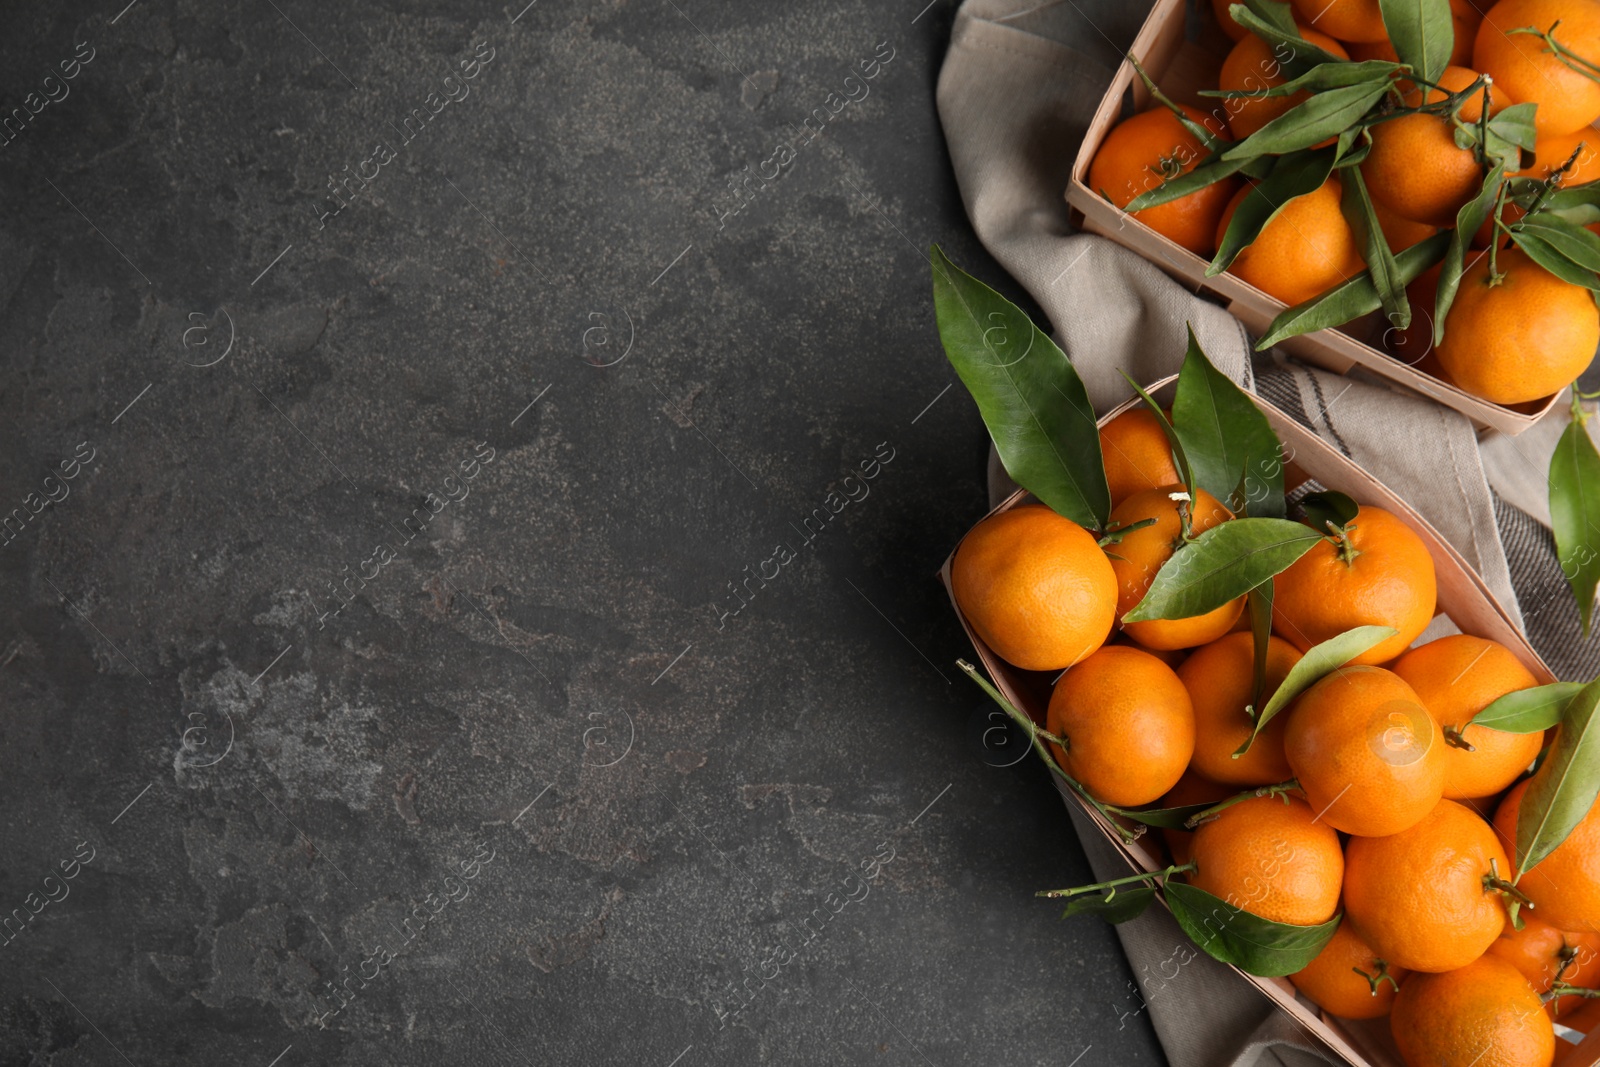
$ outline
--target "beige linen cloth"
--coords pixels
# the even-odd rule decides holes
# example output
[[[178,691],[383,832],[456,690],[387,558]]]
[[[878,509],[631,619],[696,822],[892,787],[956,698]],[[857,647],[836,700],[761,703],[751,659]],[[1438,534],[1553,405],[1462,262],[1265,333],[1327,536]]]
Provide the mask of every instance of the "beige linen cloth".
[[[1480,441],[1466,418],[1426,400],[1396,393],[1377,382],[1326,374],[1280,359],[1251,358],[1248,338],[1236,320],[1137,255],[1095,235],[1074,235],[1063,198],[1073,157],[1114,69],[1148,10],[1148,3],[1086,0],[966,0],[959,10],[938,84],[938,107],[965,207],[986,249],[1036,300],[1083,379],[1096,410],[1105,411],[1131,394],[1119,371],[1145,382],[1176,372],[1186,345],[1185,324],[1191,322],[1204,348],[1220,368],[1297,418],[1406,498],[1447,537],[1522,625],[1559,678],[1585,680],[1600,672],[1600,641],[1584,641],[1549,537],[1546,469],[1565,416],[1555,415],[1516,439],[1496,435]],[[1118,929],[1151,1020],[1172,1067],[1300,1067],[1339,1061],[1237,975],[1200,953],[1168,982],[1158,972],[1185,938],[1167,913],[1158,908]],[[1123,863],[1070,803],[1090,863],[1102,878],[1127,872]],[[997,502],[1012,486],[991,455],[991,495]]]

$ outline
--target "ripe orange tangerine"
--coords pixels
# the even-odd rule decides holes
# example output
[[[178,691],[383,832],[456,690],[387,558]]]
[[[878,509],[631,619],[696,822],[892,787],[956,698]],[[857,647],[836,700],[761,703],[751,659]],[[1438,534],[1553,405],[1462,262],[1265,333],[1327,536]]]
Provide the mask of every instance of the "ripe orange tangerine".
[[[1194,168],[1207,153],[1205,146],[1167,109],[1160,105],[1124,120],[1109,132],[1092,161],[1087,178],[1089,187],[1119,208],[1125,208],[1133,199]],[[1238,183],[1231,178],[1202,188],[1175,200],[1134,213],[1132,217],[1195,254],[1208,258],[1213,254],[1216,223]],[[1188,117],[1219,136],[1225,135],[1221,121],[1187,106],[1183,110]]]
[[[1121,619],[1141,602],[1160,568],[1184,545],[1180,507],[1191,510],[1191,531],[1196,535],[1233,518],[1232,513],[1206,491],[1198,490],[1193,504],[1172,499],[1174,494],[1184,494],[1183,486],[1177,484],[1138,492],[1112,510],[1109,527],[1113,530],[1153,518],[1154,524],[1126,533],[1119,542],[1105,548],[1118,586],[1117,617]],[[1185,648],[1208,643],[1227,633],[1244,607],[1242,597],[1202,615],[1181,619],[1122,622],[1123,633],[1145,647],[1161,650]]]
[[[1289,306],[1304,302],[1366,270],[1354,233],[1340,210],[1341,183],[1332,177],[1315,191],[1290,200],[1263,228],[1254,241],[1241,251],[1227,270],[1236,276]],[[1215,236],[1219,244],[1248,188],[1240,188],[1224,210]]]

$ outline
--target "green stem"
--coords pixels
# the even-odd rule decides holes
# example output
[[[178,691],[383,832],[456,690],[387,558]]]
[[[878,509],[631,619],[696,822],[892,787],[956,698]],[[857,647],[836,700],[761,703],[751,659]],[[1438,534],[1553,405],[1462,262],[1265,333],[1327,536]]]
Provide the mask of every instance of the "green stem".
[[[1214,818],[1222,811],[1234,805],[1250,799],[1268,796],[1283,796],[1287,802],[1287,793],[1300,787],[1296,779],[1292,778],[1284,782],[1260,787],[1239,793],[1197,813],[1184,822],[1185,827],[1192,830],[1200,824]]]
[[[1002,694],[969,662],[958,659],[957,664],[1016,724],[1028,733],[1031,746],[1039,757],[1079,795],[1106,818],[1125,843],[1133,843],[1145,832],[1143,824],[1130,831],[1114,819],[1116,811],[1091,795],[1086,788],[1063,769],[1046,746],[1046,740],[1059,745],[1065,750],[1070,750],[1069,740],[1055,735],[1041,728],[1025,713],[1019,710]]]
[[[1117,887],[1134,883],[1143,883],[1158,879],[1163,880],[1175,874],[1191,872],[1196,869],[1195,863],[1191,861],[1182,865],[1174,865],[1157,872],[1148,872],[1077,887],[1037,892],[1036,897],[1057,899],[1068,898],[1102,890],[1113,890],[1112,897]]]
[[[1454,725],[1448,725],[1443,728],[1443,732],[1446,743],[1453,747],[1469,752],[1475,752],[1475,747],[1465,739],[1462,729]]]
[[[1509,918],[1515,930],[1524,929],[1524,922],[1520,914],[1521,907],[1534,908],[1534,903],[1510,881],[1500,877],[1496,860],[1490,859],[1490,873],[1483,875],[1482,882],[1484,890],[1498,892],[1504,898]]]
[[[1505,31],[1507,36],[1522,34],[1537,36],[1545,42],[1546,50],[1552,53],[1567,67],[1596,81],[1600,81],[1600,67],[1568,49],[1554,38],[1555,31],[1560,24],[1560,19],[1553,23],[1548,31],[1540,31],[1532,26],[1515,28]]]
[[[1103,548],[1120,543],[1128,534],[1152,525],[1157,522],[1157,518],[1146,518],[1130,524],[1108,527],[1098,542],[1099,546]]]
[[[1365,979],[1369,984],[1373,996],[1377,995],[1379,986],[1386,982],[1398,993],[1399,983],[1388,970],[1388,965],[1385,960],[1377,959],[1375,965],[1376,974],[1369,974],[1358,967],[1352,967],[1352,971]]]
[[[1547,999],[1555,999],[1562,996],[1578,996],[1588,998],[1600,998],[1600,989],[1595,989],[1583,987],[1578,987],[1563,983],[1556,983],[1547,995]]]

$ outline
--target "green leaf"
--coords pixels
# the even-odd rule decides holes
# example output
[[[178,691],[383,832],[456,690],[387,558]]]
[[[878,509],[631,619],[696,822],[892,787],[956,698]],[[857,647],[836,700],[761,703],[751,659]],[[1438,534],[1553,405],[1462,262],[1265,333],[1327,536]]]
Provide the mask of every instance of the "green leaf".
[[[1387,77],[1315,94],[1223,152],[1224,159],[1286,153],[1311,147],[1340,133],[1360,120],[1385,93],[1390,83]]]
[[[1127,58],[1153,99],[1167,109],[1189,133],[1202,143],[1208,150],[1214,152],[1232,143],[1219,137],[1204,125],[1193,120],[1178,104],[1168,97],[1148,74],[1138,60],[1130,53]]]
[[[1286,46],[1288,58],[1281,61],[1284,69],[1292,76],[1297,76],[1318,65],[1345,62],[1341,58],[1307,42],[1301,35],[1295,21],[1289,4],[1272,2],[1268,0],[1248,0],[1243,4],[1232,4],[1228,10],[1236,22],[1274,46]],[[1274,47],[1274,57],[1282,56]]]
[[[1176,432],[1193,471],[1196,484],[1220,500],[1228,499],[1237,472],[1244,471],[1246,494],[1253,515],[1282,518],[1284,513],[1282,445],[1267,420],[1249,396],[1209,361],[1190,327],[1187,354],[1181,368],[1172,409]],[[1250,491],[1257,485],[1260,493]]]
[[[1558,724],[1563,709],[1573,696],[1584,687],[1581,683],[1558,682],[1513,692],[1493,701],[1473,717],[1469,724],[1516,734],[1540,733]]]
[[[1183,486],[1192,496],[1195,486],[1193,471],[1182,441],[1168,417],[1157,401],[1125,371],[1122,371],[1123,376],[1143,401],[1162,429],[1174,453],[1174,458]]]
[[[1372,144],[1370,133],[1365,127],[1352,127],[1339,134],[1335,150],[1335,167],[1341,169],[1355,167],[1365,161],[1371,150]],[[1355,144],[1359,139],[1360,145]]]
[[[1185,932],[1202,950],[1222,962],[1231,964],[1250,974],[1266,977],[1284,976],[1301,970],[1322,950],[1339,926],[1342,916],[1338,915],[1318,926],[1306,927],[1273,922],[1252,914],[1194,886],[1169,879],[1165,886],[1166,899],[1174,917]]]
[[[1132,213],[1175,200],[1232,176],[1248,164],[1249,160],[1238,159],[1200,163],[1194,168],[1141,193],[1126,205],[1125,210]]]
[[[1532,234],[1543,240],[1568,260],[1580,268],[1591,272],[1600,271],[1600,236],[1582,226],[1562,220],[1558,217],[1546,219],[1544,211],[1524,219],[1513,226],[1513,231]]]
[[[1255,347],[1259,352],[1287,338],[1342,325],[1378,309],[1381,303],[1369,272],[1364,272],[1317,297],[1287,309],[1275,318]],[[1440,258],[1451,239],[1450,233],[1440,232],[1398,253],[1395,258],[1399,278],[1407,285]]]
[[[1386,30],[1400,60],[1429,82],[1435,82],[1449,62],[1454,42],[1454,29],[1449,0],[1380,0],[1379,4]]]
[[[1535,151],[1536,133],[1535,121],[1536,103],[1513,104],[1490,116],[1487,125],[1490,140],[1485,150],[1492,156],[1505,159],[1510,169],[1520,169],[1520,159],[1506,149],[1512,147],[1530,152]]]
[[[1550,243],[1541,233],[1519,226],[1511,231],[1512,241],[1537,264],[1551,274],[1568,283],[1592,290],[1600,290],[1600,278],[1592,271],[1572,261],[1563,250]]]
[[[1383,232],[1359,167],[1352,167],[1342,178],[1341,209],[1363,250],[1363,256],[1386,319],[1393,328],[1404,329],[1410,325],[1412,313],[1403,282],[1399,282],[1399,274],[1394,255]]]
[[[1323,491],[1307,495],[1301,502],[1301,507],[1305,513],[1308,524],[1319,531],[1327,532],[1328,523],[1343,528],[1356,518],[1359,506],[1354,500],[1345,494],[1335,491]]]
[[[1146,825],[1174,829],[1185,829],[1185,823],[1194,816],[1214,805],[1214,803],[1198,803],[1189,805],[1160,809],[1131,810],[1123,808],[1111,808],[1115,813]]]
[[[1187,618],[1209,612],[1243,595],[1285,569],[1312,548],[1324,536],[1302,524],[1279,518],[1245,518],[1224,522],[1203,532],[1192,542],[1178,549],[1158,570],[1143,599],[1124,618],[1124,622]]]
[[[1400,70],[1398,64],[1385,60],[1352,61],[1337,60],[1318,64],[1298,77],[1279,85],[1264,89],[1230,90],[1200,90],[1197,95],[1204,97],[1235,98],[1263,98],[1288,96],[1300,91],[1321,91],[1360,83],[1381,77],[1390,77]]]
[[[1314,646],[1299,659],[1258,714],[1252,736],[1234,753],[1236,757],[1246,752],[1254,740],[1273,718],[1298,696],[1324,677],[1398,632],[1394,627],[1370,625],[1354,628]]]
[[[1563,431],[1551,460],[1548,479],[1551,525],[1561,569],[1576,599],[1584,634],[1588,636],[1596,590],[1600,582],[1600,455],[1581,418],[1574,418]]]
[[[1546,210],[1559,211],[1582,206],[1595,207],[1600,205],[1600,179],[1572,186],[1564,186],[1554,191],[1545,203]],[[1513,189],[1520,194],[1532,195],[1542,191],[1543,183],[1533,179],[1513,179]]]
[[[1253,665],[1251,709],[1260,708],[1265,695],[1274,586],[1270,579],[1251,591],[1247,601],[1251,624],[1253,646]]]
[[[1131,888],[1113,890],[1109,896],[1091,894],[1069,899],[1065,909],[1062,914],[1063,919],[1079,915],[1093,915],[1113,924],[1119,924],[1136,918],[1143,913],[1156,896],[1156,889],[1148,886],[1136,886]]]
[[[1517,880],[1562,844],[1574,827],[1586,817],[1600,793],[1600,678],[1584,686],[1565,706],[1549,753],[1531,780],[1520,804],[1516,836],[1516,874]]]
[[[1110,500],[1100,450],[1097,423],[1080,378],[1063,352],[1020,309],[984,284],[959,270],[936,245],[931,251],[936,314],[941,338],[948,358],[972,394],[1009,475],[1055,511],[1089,529],[1102,528],[1110,510]]]
[[[1473,237],[1493,210],[1505,172],[1505,163],[1501,161],[1496,163],[1486,174],[1478,195],[1458,210],[1455,229],[1447,231],[1448,240],[1437,285],[1434,317],[1434,344],[1443,340],[1446,318],[1466,266],[1466,258]],[[1442,234],[1429,240],[1437,240]]]
[[[1216,255],[1205,270],[1208,277],[1225,271],[1241,250],[1255,240],[1264,228],[1292,199],[1315,191],[1325,182],[1332,168],[1334,152],[1328,149],[1279,157],[1269,177],[1252,187],[1239,203],[1229,222]]]

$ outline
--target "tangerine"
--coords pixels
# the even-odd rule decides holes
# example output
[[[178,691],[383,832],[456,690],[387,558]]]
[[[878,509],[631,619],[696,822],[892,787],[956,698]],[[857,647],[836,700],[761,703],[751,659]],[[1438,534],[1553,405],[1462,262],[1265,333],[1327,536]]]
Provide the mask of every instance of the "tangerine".
[[[1454,141],[1456,122],[1440,115],[1417,111],[1371,126],[1372,150],[1359,166],[1374,202],[1380,203],[1401,217],[1440,227],[1452,225],[1459,209],[1478,194],[1482,187],[1484,169],[1472,148],[1461,148]],[[1461,67],[1448,67],[1438,80],[1441,87],[1451,93],[1462,91],[1479,78],[1477,72]],[[1475,95],[1462,102],[1457,112],[1462,123],[1477,123],[1482,113],[1482,97]],[[1490,110],[1492,115],[1510,102],[1490,85]],[[1445,100],[1446,92],[1436,89],[1427,91],[1428,103]],[[1405,97],[1408,106],[1417,106],[1422,100],[1414,87]]]
[[[1089,169],[1088,185],[1116,206],[1124,209],[1133,199],[1192,169],[1209,153],[1204,144],[1165,107],[1160,106],[1132,116],[1114,127],[1102,142]],[[1132,217],[1191,252],[1209,258],[1213,252],[1217,221],[1238,183],[1232,178],[1207,186],[1171,201],[1133,213]],[[1185,115],[1219,136],[1224,133],[1222,122],[1193,108],[1184,107]]]
[[[1229,112],[1227,122],[1234,138],[1242,140],[1311,97],[1311,91],[1303,90],[1287,96],[1266,96],[1261,94],[1288,81],[1281,66],[1296,54],[1292,47],[1274,45],[1252,33],[1237,41],[1224,61],[1219,76],[1219,90],[1253,94],[1248,96],[1225,97],[1222,102]],[[1302,30],[1302,36],[1310,43],[1342,58],[1348,58],[1348,53],[1336,40],[1313,30]]]
[[[1505,646],[1487,639],[1456,633],[1406,651],[1394,664],[1392,670],[1409,684],[1443,729],[1446,738],[1444,796],[1453,799],[1486,797],[1504,790],[1534,761],[1542,746],[1543,732],[1517,734],[1469,724],[1472,718],[1499,697],[1538,685],[1537,680]]]
[[[951,586],[957,604],[982,641],[1010,663],[1027,670],[1059,670],[1077,663],[1102,645],[1114,624],[1117,598],[1116,577],[1094,537],[1077,524],[1041,505],[1028,504],[989,516],[972,529],[958,547],[951,565]]]
[[[1417,824],[1435,808],[1442,794],[1445,743],[1439,726],[1405,682],[1388,670],[1369,666],[1339,667],[1306,690],[1290,708],[1283,742],[1288,762],[1308,801],[1331,826],[1348,833],[1374,837],[1396,834]]]
[[[1067,671],[1054,686],[1047,712],[1047,729],[1067,742],[1065,750],[1052,743],[1054,754],[1064,770],[1098,800],[1112,805],[1131,807],[1151,803],[1175,787],[1193,754],[1195,735],[1194,717],[1188,694],[1172,669],[1148,653],[1127,646],[1113,645],[1101,648]]]
[[[1502,0],[1486,12],[1475,39],[1472,66],[1493,78],[1496,85],[1516,102],[1537,104],[1534,121],[1539,136],[1576,133],[1600,118],[1600,83],[1564,62],[1538,35],[1511,31],[1530,28],[1541,34],[1553,30],[1554,42],[1573,53],[1579,64],[1600,62],[1600,5],[1590,0]]]
[[[1493,829],[1482,818],[1457,801],[1441,800],[1421,821],[1399,833],[1381,837],[1352,837],[1345,848],[1347,865],[1344,898],[1348,917],[1377,953],[1392,964],[1416,971],[1443,972],[1463,967],[1483,954],[1503,931],[1507,910],[1490,877],[1507,877],[1507,860]]]
[[[1195,650],[1177,671],[1190,696],[1196,720],[1197,738],[1191,768],[1217,782],[1242,786],[1266,785],[1284,781],[1292,774],[1282,745],[1287,716],[1280,714],[1271,719],[1243,755],[1235,759],[1233,753],[1250,738],[1255,722],[1249,711],[1254,685],[1254,638],[1250,632],[1234,632]],[[1276,637],[1269,637],[1265,683],[1261,698],[1263,706],[1301,656],[1294,647]]]
[[[1356,931],[1353,924],[1348,919],[1342,921],[1333,936],[1316,957],[1302,970],[1288,976],[1290,982],[1318,1006],[1335,1015],[1350,1019],[1376,1018],[1388,1014],[1400,983],[1408,973],[1404,968],[1392,966],[1378,956]]]
[[[1232,794],[1229,788],[1206,778],[1196,772],[1191,766],[1168,793],[1159,800],[1159,808],[1172,808],[1200,804],[1215,804]],[[1180,865],[1189,863],[1193,832],[1185,829],[1162,827],[1162,834],[1174,863]]]
[[[1600,801],[1596,801],[1562,843],[1518,880],[1517,887],[1535,904],[1535,913],[1539,918],[1564,930],[1600,934]],[[1494,816],[1494,827],[1507,851],[1514,854],[1520,806],[1529,786],[1530,779],[1516,785],[1502,801]]]
[[[1550,993],[1559,975],[1562,984],[1588,988],[1600,979],[1600,934],[1565,932],[1537,918],[1525,917],[1520,931],[1508,925],[1487,952],[1513,964],[1540,995]],[[1547,1010],[1554,1019],[1580,1005],[1583,998],[1576,996],[1565,996],[1546,1002]]]
[[[1156,415],[1145,406],[1130,408],[1107,422],[1099,431],[1101,450],[1112,506],[1116,506],[1138,491],[1157,488],[1181,481],[1170,442]]]
[[[1193,885],[1238,908],[1274,922],[1313,927],[1329,920],[1337,909],[1345,865],[1337,832],[1325,822],[1318,822],[1309,804],[1293,796],[1257,796],[1229,806],[1196,829],[1190,855],[1196,867],[1188,876]]]
[[[1112,510],[1109,524],[1112,530],[1152,518],[1153,524],[1124,534],[1120,541],[1106,548],[1118,586],[1117,617],[1122,618],[1141,602],[1160,568],[1184,545],[1180,507],[1191,510],[1191,532],[1196,535],[1232,518],[1233,514],[1205,490],[1197,490],[1194,503],[1172,499],[1174,494],[1185,495],[1183,487],[1176,484],[1136,493]],[[1123,632],[1135,642],[1152,649],[1167,650],[1192,647],[1216,640],[1230,629],[1244,607],[1242,596],[1200,616],[1123,623]]]
[[[1292,0],[1297,18],[1342,41],[1355,42],[1374,42],[1387,40],[1389,35],[1384,23],[1379,0]]]
[[[1378,664],[1394,659],[1421,634],[1433,617],[1436,605],[1436,582],[1433,560],[1421,538],[1397,516],[1374,506],[1361,506],[1353,520],[1327,539],[1322,540],[1274,579],[1273,630],[1303,651],[1362,624],[1392,626],[1399,632],[1351,661],[1356,664]]]
[[[1411,975],[1403,984],[1391,1011],[1391,1030],[1407,1067],[1432,1067],[1445,1064],[1478,1067],[1550,1067],[1555,1053],[1554,1029],[1537,995],[1515,967],[1494,956],[1487,956],[1445,973]]]
[[[1588,366],[1600,341],[1600,318],[1589,290],[1551,275],[1518,248],[1507,248],[1496,253],[1498,275],[1490,275],[1490,257],[1482,257],[1466,269],[1446,318],[1444,336],[1435,349],[1440,365],[1463,390],[1498,404],[1516,404],[1548,396],[1571,384]]]
[[[1228,272],[1288,305],[1304,302],[1366,270],[1354,233],[1340,210],[1341,185],[1337,178],[1332,177],[1312,192],[1289,200],[1232,262]],[[1215,236],[1219,245],[1237,207],[1248,191],[1248,186],[1235,193],[1223,213]]]

